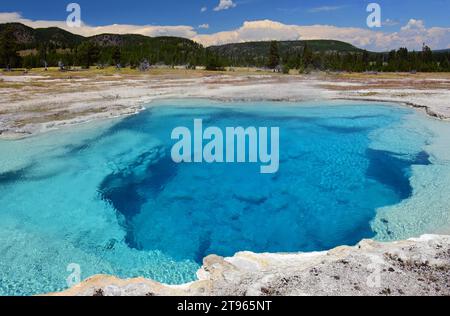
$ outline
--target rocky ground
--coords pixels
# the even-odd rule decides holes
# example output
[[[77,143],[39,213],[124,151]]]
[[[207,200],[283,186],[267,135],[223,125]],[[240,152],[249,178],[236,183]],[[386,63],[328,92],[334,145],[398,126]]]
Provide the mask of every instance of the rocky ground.
[[[181,286],[168,286],[144,279],[121,280],[110,276],[95,276],[65,292],[50,294],[60,296],[70,295],[89,296],[156,296],[160,295],[177,296],[208,296],[212,295],[239,296],[326,295],[349,296],[369,295],[374,296],[402,296],[407,295],[422,296],[437,295],[450,296],[450,236],[425,235],[418,239],[388,243],[380,243],[369,240],[362,241],[357,247],[340,247],[328,252],[297,254],[257,254],[246,252],[239,253],[231,258],[222,258],[214,255],[205,258],[204,265],[198,273],[199,281]]]
[[[382,101],[392,101],[422,108],[430,115],[444,119],[450,117],[450,74],[331,74],[321,73],[309,75],[280,75],[276,74],[235,72],[217,73],[195,71],[165,70],[165,72],[135,73],[69,72],[65,73],[53,72],[33,72],[25,75],[18,73],[0,74],[0,138],[17,138],[64,126],[96,119],[107,118],[137,113],[154,100],[162,98],[206,98],[226,100],[247,100],[300,101],[332,99],[348,99]]]

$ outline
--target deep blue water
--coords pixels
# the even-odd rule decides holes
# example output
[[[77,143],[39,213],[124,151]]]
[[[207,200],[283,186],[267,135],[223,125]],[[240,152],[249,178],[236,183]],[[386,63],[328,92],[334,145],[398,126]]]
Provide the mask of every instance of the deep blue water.
[[[93,123],[68,131],[59,131],[26,140],[0,143],[0,294],[36,294],[65,288],[66,268],[69,263],[81,264],[83,278],[100,273],[109,273],[123,277],[144,276],[168,283],[181,283],[193,280],[204,257],[210,254],[230,256],[239,251],[270,252],[323,251],[339,245],[354,245],[362,239],[375,236],[370,224],[378,208],[399,203],[413,194],[410,182],[411,165],[430,165],[429,155],[423,150],[428,135],[417,136],[422,132],[402,129],[402,122],[415,114],[409,109],[379,104],[317,105],[270,103],[223,105],[215,102],[191,101],[167,101],[140,114],[114,122]],[[280,171],[275,174],[260,174],[259,164],[175,164],[170,158],[170,149],[175,142],[170,139],[172,129],[178,126],[192,127],[194,118],[202,118],[205,126],[231,127],[254,126],[280,127]],[[372,147],[373,135],[381,135],[387,129],[396,131],[408,151],[398,150],[388,142],[383,149]]]

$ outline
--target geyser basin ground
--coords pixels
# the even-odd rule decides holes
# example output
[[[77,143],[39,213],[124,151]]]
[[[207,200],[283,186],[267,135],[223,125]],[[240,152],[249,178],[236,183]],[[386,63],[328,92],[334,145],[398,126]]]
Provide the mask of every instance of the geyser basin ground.
[[[360,102],[299,104],[289,103],[223,103],[201,100],[159,101],[138,115],[108,122],[95,122],[67,130],[56,131],[24,140],[0,142],[0,294],[21,295],[61,290],[67,287],[68,265],[74,262],[80,266],[82,279],[101,273],[127,277],[145,276],[164,283],[179,284],[193,280],[203,258],[209,254],[228,256],[243,250],[258,252],[290,252],[326,250],[339,245],[352,245],[364,238],[387,240],[405,238],[449,228],[449,174],[448,123],[433,120],[414,110],[394,105]],[[280,171],[275,174],[260,174],[258,164],[174,164],[170,156],[172,129],[179,126],[190,126],[195,118],[201,118],[205,124],[221,127],[236,126],[280,126]]]

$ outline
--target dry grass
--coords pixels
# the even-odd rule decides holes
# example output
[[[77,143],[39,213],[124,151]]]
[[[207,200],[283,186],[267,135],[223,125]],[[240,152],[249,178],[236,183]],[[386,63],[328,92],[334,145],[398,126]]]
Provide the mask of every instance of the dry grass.
[[[23,86],[23,84],[21,83],[12,82],[0,81],[0,89],[21,89]]]
[[[255,75],[255,74],[283,76],[284,75],[266,71],[262,71],[256,68],[238,67],[233,68],[233,71],[223,71],[215,72],[199,69],[195,70],[174,68],[158,68],[152,69],[146,72],[141,72],[137,69],[123,68],[119,71],[114,67],[107,67],[103,69],[98,69],[94,66],[89,69],[82,69],[78,68],[74,70],[62,72],[56,67],[50,67],[46,72],[44,68],[35,68],[28,71],[29,75],[38,75],[47,76],[53,78],[67,78],[74,77],[89,78],[95,76],[111,76],[119,74],[121,75],[142,76],[168,76],[193,77],[213,75],[220,75],[225,74],[230,76],[239,75]],[[348,80],[381,79],[427,79],[431,78],[440,79],[450,79],[450,73],[419,73],[415,74],[407,73],[380,73],[376,74],[368,73],[327,73],[326,77],[340,78]],[[3,72],[2,74],[8,76],[14,76],[23,74],[24,69],[17,69],[12,72]],[[290,75],[297,75],[298,71],[292,70]]]
[[[232,76],[234,75],[275,74],[271,72],[261,71],[251,68],[234,68],[234,71],[208,71],[199,69],[195,70],[186,69],[158,68],[152,69],[146,72],[141,72],[137,69],[123,68],[119,71],[114,67],[108,67],[103,69],[99,69],[92,67],[89,69],[78,69],[61,72],[57,67],[50,67],[46,72],[44,68],[36,68],[32,69],[27,72],[28,75],[40,75],[55,79],[72,78],[78,77],[79,78],[89,78],[99,76],[129,75],[133,77],[150,76],[166,76],[189,77],[198,77],[214,75],[222,75],[224,74]],[[1,74],[8,76],[15,76],[24,74],[24,69],[18,69],[12,72],[4,72]]]

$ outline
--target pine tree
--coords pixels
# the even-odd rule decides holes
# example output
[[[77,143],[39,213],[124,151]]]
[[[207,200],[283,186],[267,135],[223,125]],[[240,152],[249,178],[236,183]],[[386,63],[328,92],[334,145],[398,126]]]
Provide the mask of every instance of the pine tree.
[[[121,51],[119,47],[115,47],[112,55],[112,58],[115,65],[119,65],[121,62]]]
[[[305,44],[303,52],[303,57],[302,55],[303,60],[303,64],[305,68],[307,68],[312,65],[313,59],[313,53],[311,49],[309,48],[307,43],[305,41]]]
[[[443,60],[440,65],[440,70],[446,72],[450,71],[450,64],[449,60],[446,55],[446,57]]]
[[[206,70],[211,71],[221,71],[225,70],[223,63],[217,55],[215,54],[208,53],[206,57]]]
[[[78,48],[79,59],[82,66],[86,68],[88,68],[92,65],[98,62],[100,55],[100,51],[97,45],[91,42],[87,41],[81,44]]]
[[[280,63],[280,59],[278,43],[276,41],[272,41],[270,45],[269,57],[268,62],[268,67],[271,69],[275,69]]]
[[[409,53],[407,48],[400,48],[397,52],[396,54],[397,58],[397,66],[396,70],[403,71],[410,71],[409,58]]]
[[[0,63],[5,67],[9,69],[18,65],[19,57],[17,54],[17,48],[15,42],[15,36],[11,30],[6,30],[0,37]]]
[[[368,70],[370,62],[369,59],[369,54],[367,50],[364,50],[362,56],[362,65],[361,70],[366,71]]]
[[[432,51],[429,46],[425,45],[425,43],[423,44],[422,53],[422,59],[424,63],[431,63],[432,61]]]

